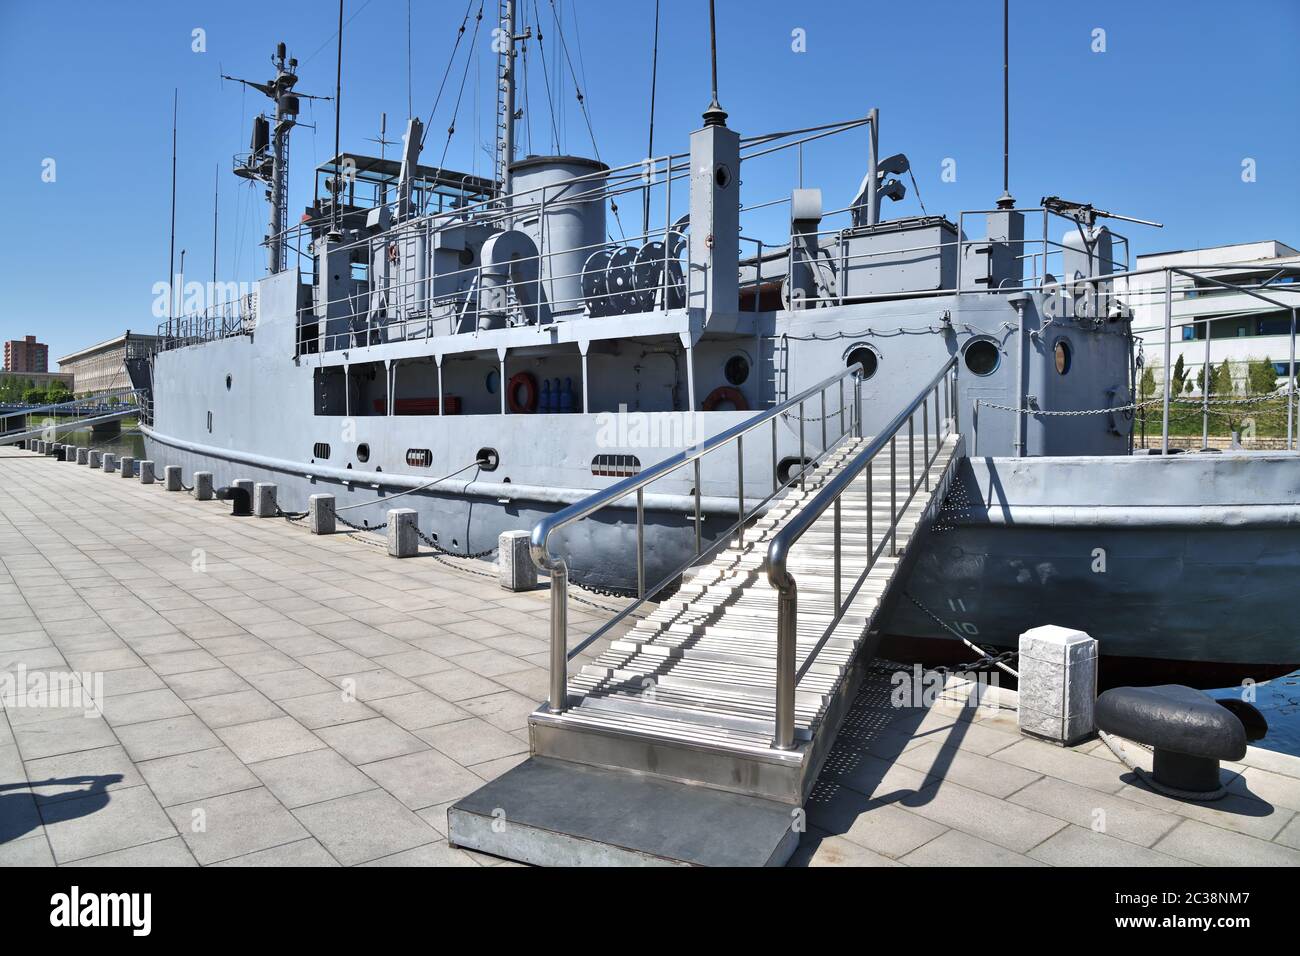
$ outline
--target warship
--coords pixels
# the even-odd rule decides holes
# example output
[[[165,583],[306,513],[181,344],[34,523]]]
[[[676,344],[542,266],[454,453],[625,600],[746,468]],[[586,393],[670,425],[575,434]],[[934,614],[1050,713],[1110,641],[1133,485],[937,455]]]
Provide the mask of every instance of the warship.
[[[490,555],[502,532],[527,529],[779,407],[771,428],[735,455],[699,458],[552,536],[573,585],[652,600],[829,457],[850,432],[873,436],[943,373],[945,427],[961,436],[963,452],[933,528],[910,544],[906,578],[881,620],[882,653],[933,663],[1014,648],[1022,630],[1047,622],[1083,629],[1100,641],[1103,675],[1219,686],[1286,673],[1300,666],[1300,641],[1291,622],[1300,563],[1300,460],[1295,451],[1289,388],[1286,450],[1176,453],[1169,445],[1170,392],[1144,404],[1135,396],[1144,361],[1131,330],[1136,300],[1167,304],[1172,268],[1133,271],[1121,216],[1055,196],[1018,208],[1007,186],[992,208],[888,219],[887,204],[905,196],[906,154],[881,155],[881,113],[754,135],[733,130],[715,97],[683,148],[616,166],[586,155],[517,155],[517,56],[530,31],[520,32],[514,2],[502,0],[495,167],[490,178],[453,171],[425,154],[426,124],[409,118],[398,159],[341,151],[315,169],[315,199],[295,224],[288,221],[289,140],[301,107],[296,62],[280,43],[270,80],[245,82],[271,101],[232,170],[267,190],[266,274],[251,293],[164,321],[156,349],[127,363],[135,386],[147,397],[141,427],[149,458],[229,484],[238,478],[275,482],[285,511],[304,511],[311,494],[332,493],[340,516],[360,527],[381,528],[391,507],[415,508],[425,540],[448,555]],[[802,164],[803,150],[839,148],[864,156],[861,182],[793,183],[785,196],[746,196],[743,175],[761,163]],[[1163,420],[1157,449],[1135,448],[1134,421],[1149,408]],[[774,235],[752,236],[755,212],[779,209],[786,224]],[[610,215],[619,202],[642,213],[641,234],[627,235]],[[1186,269],[1213,284],[1213,268]]]

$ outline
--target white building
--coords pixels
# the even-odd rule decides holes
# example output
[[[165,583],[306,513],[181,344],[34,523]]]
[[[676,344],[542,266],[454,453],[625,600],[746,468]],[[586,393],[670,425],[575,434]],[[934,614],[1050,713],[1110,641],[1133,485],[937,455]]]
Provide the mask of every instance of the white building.
[[[1168,362],[1173,368],[1181,356],[1191,387],[1185,394],[1200,395],[1207,355],[1213,372],[1227,360],[1237,391],[1245,391],[1248,363],[1269,358],[1279,379],[1287,378],[1292,350],[1292,308],[1300,308],[1300,274],[1279,274],[1280,266],[1300,267],[1300,251],[1274,240],[1189,250],[1181,250],[1136,256],[1135,271],[1170,266],[1186,266],[1198,269],[1198,278],[1173,274],[1171,355]],[[1141,343],[1146,365],[1154,370],[1157,382],[1163,383],[1165,331],[1164,275],[1159,273],[1116,282],[1116,294],[1134,309],[1133,332]],[[1278,304],[1215,284],[1210,278],[1257,292]],[[1222,269],[1206,270],[1210,265],[1232,264]]]

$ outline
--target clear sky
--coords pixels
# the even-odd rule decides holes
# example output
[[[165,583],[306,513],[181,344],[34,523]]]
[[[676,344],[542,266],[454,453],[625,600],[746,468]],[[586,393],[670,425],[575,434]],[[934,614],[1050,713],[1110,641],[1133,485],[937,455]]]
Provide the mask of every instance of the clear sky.
[[[0,0],[0,176],[5,185],[0,339],[36,333],[56,357],[126,330],[153,331],[152,286],[167,275],[172,96],[180,89],[178,248],[185,247],[188,278],[211,278],[214,173],[220,168],[219,280],[250,280],[262,275],[266,212],[259,190],[229,174],[231,156],[248,145],[250,119],[268,101],[218,77],[221,72],[266,81],[275,43],[283,39],[300,62],[300,91],[333,95],[337,6],[330,0],[236,3],[207,0]],[[1300,246],[1299,0],[1012,0],[1012,192],[1026,207],[1050,193],[1167,224],[1163,231],[1120,225],[1142,252],[1272,238]],[[997,0],[916,0],[890,4],[860,0],[718,0],[720,98],[734,127],[746,135],[861,116],[873,105],[881,109],[882,153],[907,152],[929,213],[988,207],[1001,192],[1001,3]],[[654,0],[519,0],[529,22],[541,24],[556,112],[556,144],[537,48],[531,44],[522,152],[590,153],[591,145],[553,24],[556,10],[591,113],[602,158],[615,165],[645,156]],[[374,151],[381,110],[396,140],[409,110],[427,119],[466,7],[458,0],[345,0],[342,142],[347,151]],[[702,0],[662,0],[655,152],[681,151],[708,101],[707,6]],[[490,176],[494,99],[490,0],[474,43],[471,20],[426,143],[425,161],[437,164],[468,50],[474,52],[446,165]],[[847,206],[865,169],[862,131],[805,152],[805,182],[822,187],[827,207]],[[333,105],[306,105],[292,143],[291,222],[310,199],[313,167],[333,153]],[[744,200],[750,203],[787,195],[795,172],[785,159],[742,171]],[[775,240],[784,214],[775,210],[752,228]],[[887,217],[920,212],[909,180],[909,195]],[[624,224],[638,226],[634,201],[624,204]],[[944,160],[955,160],[956,181],[943,180]],[[203,29],[206,52],[194,52],[194,29]],[[1254,160],[1255,182],[1242,181],[1246,159]]]

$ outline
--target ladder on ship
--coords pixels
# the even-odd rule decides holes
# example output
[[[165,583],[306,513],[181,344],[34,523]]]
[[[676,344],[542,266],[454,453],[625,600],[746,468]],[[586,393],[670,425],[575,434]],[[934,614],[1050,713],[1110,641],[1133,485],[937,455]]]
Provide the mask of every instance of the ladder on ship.
[[[567,766],[618,775],[621,780],[689,788],[689,801],[704,791],[791,810],[804,804],[874,651],[880,618],[898,595],[916,542],[936,516],[964,450],[957,420],[957,361],[951,358],[919,394],[873,435],[863,435],[858,368],[840,374],[676,456],[541,521],[531,536],[534,559],[552,571],[552,640],[550,700],[529,718],[534,768],[520,767],[518,778],[530,777],[530,792],[545,792],[549,784],[537,777]],[[778,426],[782,420],[799,433],[802,460],[808,425],[823,438],[818,451],[794,481],[753,503],[745,494],[741,466],[732,525],[705,549],[697,531],[697,558],[678,591],[640,620],[630,621],[631,612],[676,577],[646,588],[643,521],[647,484],[681,468],[694,469],[696,528],[700,521],[701,460],[728,446],[742,464],[744,449],[763,445],[770,427],[774,465]],[[636,509],[639,600],[573,647],[567,638],[567,563],[550,551],[550,534],[619,502]],[[457,843],[503,853],[474,826],[475,794],[454,807],[449,817]],[[602,636],[610,639],[598,656],[569,673],[569,660]],[[851,404],[827,402],[848,384]],[[838,438],[828,439],[828,423],[840,425]],[[727,812],[755,812],[746,803]]]

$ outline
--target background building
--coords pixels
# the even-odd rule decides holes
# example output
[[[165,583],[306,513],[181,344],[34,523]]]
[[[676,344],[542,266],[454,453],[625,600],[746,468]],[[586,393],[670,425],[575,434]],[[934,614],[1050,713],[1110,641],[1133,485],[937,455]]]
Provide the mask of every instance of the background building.
[[[1278,379],[1295,373],[1289,366],[1291,347],[1291,307],[1300,308],[1300,275],[1279,275],[1279,266],[1300,266],[1300,251],[1274,240],[1136,256],[1136,271],[1172,265],[1205,267],[1221,263],[1233,264],[1209,274],[1219,281],[1254,290],[1288,306],[1281,308],[1242,292],[1225,288],[1205,279],[1173,275],[1171,367],[1176,368],[1180,357],[1185,375],[1183,394],[1200,396],[1207,356],[1211,366],[1211,392],[1215,392],[1215,375],[1226,362],[1236,390],[1243,394],[1249,387],[1249,364],[1269,358]],[[1165,327],[1164,276],[1158,274],[1115,283],[1117,294],[1134,309],[1133,332],[1143,346],[1145,363],[1163,388]]]
[[[74,375],[76,394],[82,395],[132,387],[125,366],[125,360],[129,350],[134,354],[136,349],[151,349],[157,340],[157,336],[136,334],[128,331],[122,335],[59,358],[60,371]]]
[[[48,348],[46,344],[37,342],[34,335],[28,335],[22,340],[10,340],[5,342],[4,351],[4,370],[12,372],[27,372],[44,373],[48,371]]]

